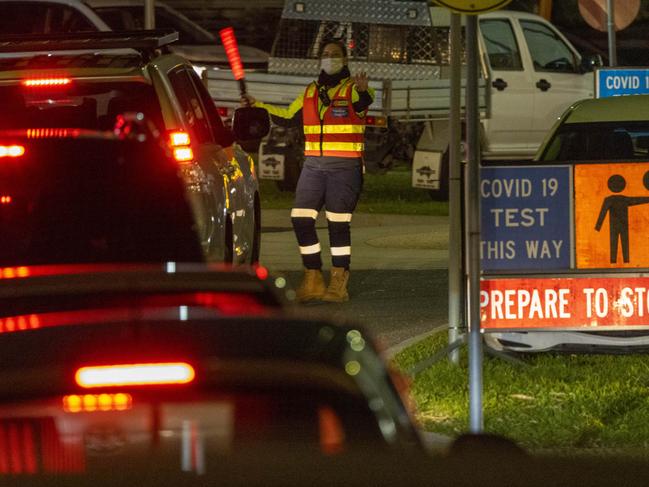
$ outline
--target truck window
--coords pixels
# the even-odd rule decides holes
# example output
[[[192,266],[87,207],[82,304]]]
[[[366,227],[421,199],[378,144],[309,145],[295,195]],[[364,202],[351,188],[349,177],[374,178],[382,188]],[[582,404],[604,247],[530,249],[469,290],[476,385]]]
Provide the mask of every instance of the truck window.
[[[377,25],[370,25],[370,40],[368,61],[373,62],[403,62],[406,60],[404,47],[405,41],[404,30],[399,26]]]
[[[501,19],[497,20],[484,20],[480,21],[480,28],[485,44],[489,59],[490,65],[493,70],[515,70],[519,71],[523,70],[519,48],[515,38],[514,32],[511,23],[507,20]]]
[[[578,71],[576,57],[573,52],[557,33],[547,26],[541,23],[533,21],[521,21],[521,26],[528,45],[531,57],[533,61],[535,71],[544,71],[570,73],[574,73]]]

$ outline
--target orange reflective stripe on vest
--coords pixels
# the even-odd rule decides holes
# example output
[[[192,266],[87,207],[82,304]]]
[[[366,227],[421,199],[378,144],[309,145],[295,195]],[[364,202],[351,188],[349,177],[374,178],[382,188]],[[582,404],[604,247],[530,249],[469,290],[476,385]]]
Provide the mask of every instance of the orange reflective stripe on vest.
[[[317,86],[314,82],[308,86],[305,92],[303,107],[303,122],[305,138],[305,156],[330,156],[348,158],[357,158],[362,157],[364,149],[364,138],[365,122],[363,117],[358,115],[354,110],[352,100],[352,89],[353,83],[348,79],[340,84],[331,100],[331,104],[325,109],[321,120],[319,110],[319,102]]]

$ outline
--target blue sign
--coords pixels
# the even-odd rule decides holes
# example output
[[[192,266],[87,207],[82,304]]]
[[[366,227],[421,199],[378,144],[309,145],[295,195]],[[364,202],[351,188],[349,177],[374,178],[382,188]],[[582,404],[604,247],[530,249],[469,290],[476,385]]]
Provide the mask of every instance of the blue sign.
[[[484,271],[503,270],[545,270],[570,269],[572,250],[572,195],[570,166],[499,166],[481,168],[480,192],[481,196],[481,266]]]
[[[629,69],[623,68],[606,68],[596,70],[595,83],[595,98],[601,98],[624,95],[649,94],[649,68],[633,68]]]

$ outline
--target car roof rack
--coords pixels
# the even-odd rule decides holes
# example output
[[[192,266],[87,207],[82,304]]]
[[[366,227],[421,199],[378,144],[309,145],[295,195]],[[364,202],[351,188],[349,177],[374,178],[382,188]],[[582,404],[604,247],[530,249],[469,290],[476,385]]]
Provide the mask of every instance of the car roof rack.
[[[150,55],[155,49],[163,49],[170,44],[178,40],[178,32],[172,29],[156,29],[154,30],[116,31],[94,32],[86,32],[55,34],[0,35],[0,53],[32,52],[45,51],[95,50],[102,49],[133,49],[139,51],[143,54]]]

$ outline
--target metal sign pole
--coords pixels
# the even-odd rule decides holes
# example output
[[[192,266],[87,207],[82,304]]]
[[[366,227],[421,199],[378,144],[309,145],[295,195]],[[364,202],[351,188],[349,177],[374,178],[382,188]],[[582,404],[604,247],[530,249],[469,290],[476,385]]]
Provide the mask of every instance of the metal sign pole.
[[[144,5],[144,29],[155,29],[155,0],[145,0]]]
[[[466,169],[465,190],[467,259],[467,293],[469,336],[468,344],[469,362],[469,399],[470,431],[477,434],[483,430],[482,390],[482,339],[480,325],[480,221],[479,166],[480,158],[478,80],[478,47],[477,32],[478,20],[476,15],[467,16],[466,27],[467,61],[466,108],[467,118],[467,144],[468,160]]]
[[[461,153],[460,149],[461,133],[461,41],[461,14],[452,13],[450,24],[450,116],[449,120],[450,130],[449,153],[449,243],[449,261],[448,265],[449,279],[449,329],[448,336],[449,344],[454,344],[460,338],[462,323],[463,297],[462,246],[458,245],[462,240],[461,191]],[[449,358],[452,363],[459,365],[459,350],[456,346],[449,353]]]
[[[617,66],[617,55],[616,42],[615,23],[614,0],[607,0],[607,21],[608,37],[609,59],[609,66]]]

